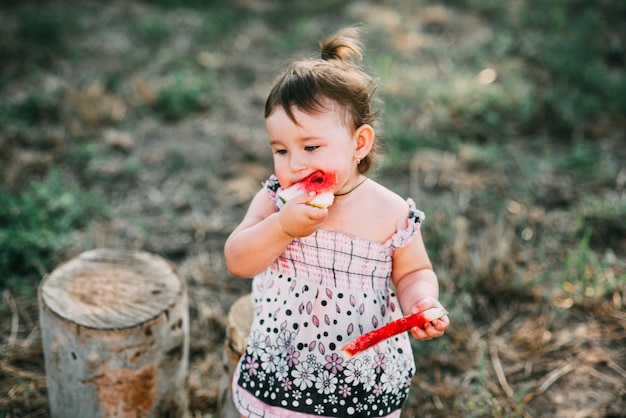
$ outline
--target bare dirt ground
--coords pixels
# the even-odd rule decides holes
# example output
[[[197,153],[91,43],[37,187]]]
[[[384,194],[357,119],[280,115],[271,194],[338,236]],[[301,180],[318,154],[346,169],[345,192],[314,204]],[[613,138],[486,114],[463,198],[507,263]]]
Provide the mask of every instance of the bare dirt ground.
[[[70,257],[90,248],[107,247],[150,251],[171,260],[189,287],[191,321],[190,413],[195,417],[207,417],[215,413],[225,333],[225,319],[232,302],[249,291],[250,282],[228,276],[221,253],[225,238],[241,218],[251,197],[271,171],[271,156],[267,146],[261,111],[270,82],[287,57],[275,55],[266,48],[274,34],[264,21],[255,21],[219,49],[197,56],[200,64],[219,68],[219,86],[209,108],[176,122],[165,122],[153,116],[132,114],[132,109],[149,101],[159,81],[154,69],[178,53],[192,51],[188,34],[199,23],[189,11],[169,11],[171,25],[183,28],[154,59],[152,68],[145,66],[127,75],[121,95],[103,90],[98,74],[134,47],[122,32],[111,31],[110,24],[121,16],[140,14],[153,9],[140,3],[114,3],[110,5],[90,4],[103,10],[89,18],[92,29],[86,38],[74,40],[81,47],[93,52],[81,59],[81,65],[59,65],[57,73],[47,75],[42,84],[62,90],[65,116],[60,126],[42,127],[34,136],[40,135],[46,144],[12,144],[10,158],[3,159],[3,175],[16,186],[43,166],[61,166],[72,139],[88,134],[107,156],[92,160],[84,172],[72,180],[101,194],[116,210],[116,216],[77,233],[76,245],[65,256]],[[442,344],[420,351],[417,375],[403,417],[479,417],[483,416],[534,417],[626,417],[626,316],[623,295],[617,294],[613,299],[593,306],[564,306],[559,312],[542,299],[508,300],[509,295],[478,295],[472,318],[454,318]],[[2,303],[8,307],[0,327],[0,417],[47,417],[44,369],[36,306],[5,292]],[[400,51],[416,49],[431,36],[411,29],[419,18],[422,24],[450,25],[466,43],[486,33],[472,18],[434,7],[420,14],[404,15],[386,1],[376,5],[356,2],[339,16],[322,22],[307,46],[312,53],[319,37],[353,21],[380,27],[394,38]],[[378,174],[379,179],[407,197],[413,189],[409,166]],[[15,94],[32,80],[22,80],[6,93]],[[435,192],[421,184],[422,199]],[[10,15],[0,14],[0,23],[10,21]]]

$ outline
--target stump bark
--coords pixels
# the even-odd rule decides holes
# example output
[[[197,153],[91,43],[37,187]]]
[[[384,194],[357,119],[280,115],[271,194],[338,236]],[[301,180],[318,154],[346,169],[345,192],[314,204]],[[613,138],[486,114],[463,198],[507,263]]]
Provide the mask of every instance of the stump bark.
[[[188,372],[189,332],[188,298],[185,285],[177,276],[172,265],[159,257],[145,252],[127,252],[101,249],[86,252],[60,266],[42,280],[39,289],[39,309],[51,416],[60,418],[109,417],[139,418],[148,417],[187,417],[188,402],[187,381]]]
[[[231,386],[234,372],[239,359],[245,351],[248,337],[250,331],[253,315],[251,296],[249,294],[241,297],[232,305],[227,319],[226,340],[224,345],[223,358],[225,372],[220,383],[220,395],[218,401],[218,416],[221,418],[239,418],[240,414],[236,409],[233,402]]]

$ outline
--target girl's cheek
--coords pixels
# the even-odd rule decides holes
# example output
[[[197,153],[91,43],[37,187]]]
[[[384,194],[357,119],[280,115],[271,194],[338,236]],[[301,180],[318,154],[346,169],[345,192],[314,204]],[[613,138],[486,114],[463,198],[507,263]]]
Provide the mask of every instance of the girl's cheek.
[[[274,171],[275,173],[279,178],[280,181],[283,173],[284,175],[286,168],[287,170],[286,165],[281,159],[275,158],[274,159]]]

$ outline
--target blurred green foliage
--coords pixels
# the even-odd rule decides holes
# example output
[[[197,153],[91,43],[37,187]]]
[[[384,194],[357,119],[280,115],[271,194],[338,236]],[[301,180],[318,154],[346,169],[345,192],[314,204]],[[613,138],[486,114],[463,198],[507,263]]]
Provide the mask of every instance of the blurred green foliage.
[[[100,198],[90,193],[72,188],[65,184],[60,173],[54,169],[45,180],[32,183],[27,190],[15,195],[0,186],[0,288],[10,288],[20,292],[33,288],[33,284],[56,263],[61,261],[59,257],[72,245],[72,233],[99,219],[110,216],[110,211]]]
[[[0,73],[0,88],[15,77],[19,77],[29,73],[39,71],[43,68],[52,68],[59,56],[67,56],[69,51],[65,38],[75,32],[78,28],[76,17],[73,12],[63,12],[47,7],[32,7],[23,9],[18,9],[13,16],[15,24],[8,25],[0,42],[0,61],[3,67]]]
[[[0,100],[0,129],[4,128],[9,124],[18,128],[26,129],[37,123],[55,123],[60,121],[61,115],[61,110],[58,104],[59,99],[58,94],[54,93],[40,92],[36,92],[25,97],[23,101],[15,103],[7,101]]]
[[[626,114],[626,82],[623,21],[626,16],[626,2],[609,0],[593,2],[581,0],[557,0],[548,2],[539,0],[523,0],[512,2],[473,0],[456,0],[443,3],[457,5],[469,11],[481,14],[494,26],[496,34],[486,47],[503,58],[520,58],[525,63],[523,75],[533,82],[533,116],[528,122],[526,129],[544,128],[566,137],[576,130],[600,119]],[[505,38],[505,48],[499,48],[502,43]]]
[[[193,113],[207,108],[211,105],[214,89],[217,83],[210,73],[200,74],[194,74],[189,71],[180,70],[175,72],[166,85],[159,89],[156,100],[151,106],[151,110],[162,119],[166,121],[177,121]]]
[[[587,243],[592,250],[614,245],[619,238],[599,239],[613,229],[623,230],[618,220],[624,215],[623,200],[598,195],[588,199],[560,188],[561,184],[604,185],[614,182],[622,163],[596,141],[595,126],[615,123],[626,114],[626,86],[623,19],[626,14],[626,2],[567,0],[544,2],[537,0],[441,0],[433,2],[397,1],[397,6],[411,12],[442,4],[450,15],[463,12],[478,18],[486,34],[468,47],[440,41],[456,29],[432,22],[416,30],[439,41],[424,44],[410,53],[390,46],[390,28],[366,27],[366,65],[371,66],[384,87],[409,74],[409,81],[384,93],[383,135],[388,154],[381,171],[393,175],[405,169],[411,158],[422,149],[432,148],[456,154],[472,145],[475,165],[497,170],[510,181],[505,191],[488,188],[464,197],[471,200],[468,208],[459,209],[458,196],[440,196],[429,212],[440,212],[446,221],[429,231],[432,253],[444,256],[457,231],[452,227],[454,219],[483,211],[500,214],[511,199],[533,206],[562,209],[581,223],[567,239]],[[42,89],[42,78],[61,63],[103,62],[91,56],[99,48],[75,42],[95,24],[107,26],[104,30],[119,32],[118,46],[110,46],[105,68],[91,72],[71,87],[79,90],[95,78],[128,104],[128,117],[122,123],[129,123],[148,114],[167,122],[177,122],[196,113],[213,111],[222,98],[220,88],[224,77],[234,78],[243,90],[255,81],[254,67],[229,58],[234,41],[252,22],[262,20],[268,54],[286,57],[302,55],[303,44],[313,51],[321,30],[335,30],[334,21],[350,4],[337,0],[281,2],[280,7],[267,7],[223,0],[158,0],[141,2],[140,10],[129,6],[114,22],[95,19],[92,9],[76,7],[69,13],[54,5],[32,0],[23,5],[14,1],[7,3],[16,19],[4,30],[0,48],[0,90],[29,76],[36,84],[19,95],[0,95],[0,130],[9,125],[17,143],[21,133],[35,126],[68,124],[68,116],[74,112],[62,87]],[[0,268],[14,270],[22,261],[10,261],[21,249],[32,244],[34,266],[48,266],[63,246],[50,238],[51,234],[68,237],[72,230],[85,227],[78,213],[99,214],[58,179],[51,178],[16,196],[2,190],[2,219],[21,228],[1,225],[3,236],[20,237],[9,242]],[[79,148],[69,147],[67,162],[87,186],[97,185],[108,191],[124,184],[135,184],[144,168],[136,157],[128,156],[117,176],[96,176],[93,170],[107,158],[101,148],[90,142]],[[153,88],[154,99],[133,104],[131,78],[137,75]],[[475,77],[488,66],[498,71],[494,83],[478,83]],[[170,18],[181,10],[193,10],[194,18],[188,21]],[[421,63],[434,63],[439,70],[436,75],[422,73]],[[537,254],[550,257],[552,253],[539,242],[520,243],[537,245]],[[174,170],[181,162],[173,157],[164,170]],[[204,52],[211,60],[203,63],[197,57]],[[584,246],[577,249],[591,263]],[[593,200],[593,211],[583,206]],[[47,225],[46,216],[55,220]]]

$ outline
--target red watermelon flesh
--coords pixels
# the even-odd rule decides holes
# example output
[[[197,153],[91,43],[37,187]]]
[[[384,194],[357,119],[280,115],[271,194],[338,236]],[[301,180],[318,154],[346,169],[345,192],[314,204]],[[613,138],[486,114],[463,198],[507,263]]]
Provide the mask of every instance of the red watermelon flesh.
[[[388,338],[407,331],[415,327],[423,328],[427,323],[443,317],[449,313],[443,308],[431,308],[421,312],[411,314],[393,321],[377,329],[375,329],[354,339],[341,347],[341,351],[345,358],[349,359],[356,354],[369,348]]]
[[[326,173],[320,170],[318,170],[300,181],[285,189],[278,192],[278,195],[284,203],[285,202],[303,193],[316,192],[315,197],[306,204],[322,208],[326,208],[332,204],[334,200],[334,192],[337,185],[337,180],[336,173],[332,172]]]

